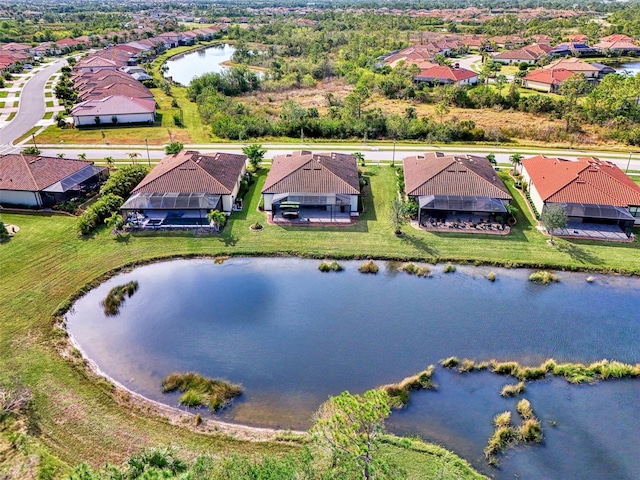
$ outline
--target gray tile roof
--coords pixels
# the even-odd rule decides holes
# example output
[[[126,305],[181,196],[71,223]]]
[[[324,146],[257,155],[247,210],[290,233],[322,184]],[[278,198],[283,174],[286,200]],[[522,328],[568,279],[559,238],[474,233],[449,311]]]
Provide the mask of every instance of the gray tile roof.
[[[94,162],[71,159],[52,157],[43,157],[35,155],[13,154],[0,156],[0,190],[39,191],[67,177],[92,164]]]

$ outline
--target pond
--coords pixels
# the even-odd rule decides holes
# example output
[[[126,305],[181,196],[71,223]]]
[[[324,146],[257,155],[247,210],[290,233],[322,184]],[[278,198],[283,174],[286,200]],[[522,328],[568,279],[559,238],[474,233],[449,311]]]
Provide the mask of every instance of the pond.
[[[192,79],[205,73],[220,72],[226,68],[222,63],[231,59],[236,48],[228,44],[220,44],[180,55],[170,58],[165,64],[168,68],[164,76],[184,86],[188,86]]]
[[[559,361],[589,362],[607,358],[636,364],[640,358],[640,279],[597,275],[593,284],[586,281],[587,274],[560,273],[561,283],[545,286],[529,283],[527,270],[492,269],[498,274],[495,284],[483,277],[490,268],[459,266],[455,273],[444,274],[442,265],[432,266],[432,278],[419,278],[397,271],[397,264],[380,262],[381,271],[377,276],[358,273],[359,262],[341,262],[346,271],[335,273],[318,272],[319,261],[295,259],[255,259],[234,258],[220,265],[211,260],[179,260],[148,265],[114,277],[78,300],[67,316],[68,330],[83,351],[103,372],[129,388],[152,399],[174,405],[178,396],[161,394],[161,379],[172,371],[191,371],[244,384],[245,394],[217,416],[223,420],[258,426],[299,429],[310,427],[312,414],[327,397],[345,390],[359,393],[385,383],[394,383],[452,355],[480,360],[515,360],[531,366],[551,357]],[[514,411],[518,399],[505,399],[498,395],[502,386],[514,380],[486,372],[463,375],[438,367],[434,377],[439,390],[414,393],[407,409],[392,414],[387,426],[397,434],[417,434],[461,454],[480,470],[497,478],[547,479],[552,478],[640,478],[640,415],[640,380],[619,380],[576,386],[557,379],[529,383],[524,394],[543,423],[545,444],[508,451],[498,470],[486,465],[482,451],[492,431],[492,416],[507,409]],[[123,304],[119,317],[105,317],[100,304],[111,287],[138,280],[140,290]]]
[[[636,61],[636,62],[625,63],[615,67],[616,72],[621,73],[625,72],[629,72],[633,75],[637,75],[640,71],[640,61]]]

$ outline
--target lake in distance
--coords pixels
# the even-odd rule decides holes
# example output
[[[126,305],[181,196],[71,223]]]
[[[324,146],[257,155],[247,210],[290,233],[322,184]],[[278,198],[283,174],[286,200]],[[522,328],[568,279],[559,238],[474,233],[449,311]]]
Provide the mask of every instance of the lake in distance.
[[[356,394],[383,384],[394,383],[450,356],[480,360],[515,360],[533,366],[553,356],[556,360],[588,363],[605,358],[636,364],[640,358],[640,278],[595,275],[595,283],[586,282],[587,274],[560,272],[561,282],[543,287],[528,281],[529,270],[459,266],[455,273],[444,274],[442,265],[432,266],[432,278],[419,278],[397,271],[397,264],[378,262],[382,272],[375,276],[358,273],[359,262],[342,262],[345,272],[321,273],[316,260],[235,258],[220,265],[210,259],[170,261],[148,265],[114,277],[78,300],[67,316],[68,330],[81,349],[107,375],[145,397],[176,406],[178,394],[161,394],[161,378],[174,371],[190,371],[243,384],[246,392],[216,418],[231,422],[276,428],[307,429],[317,407],[330,396],[348,390]],[[523,396],[507,399],[499,395],[502,386],[515,380],[485,372],[464,375],[437,367],[434,378],[440,389],[413,393],[408,408],[393,413],[386,424],[393,433],[421,436],[465,456],[479,471],[498,479],[640,479],[640,380],[613,380],[591,385],[571,385],[559,378],[529,383]],[[517,424],[516,403],[526,397],[543,426],[544,444],[514,448],[502,456],[499,470],[487,465],[482,452],[493,430],[492,419],[498,413],[510,409]],[[126,301],[117,317],[106,317],[99,304],[111,288],[133,280],[139,281],[139,291]],[[491,269],[498,274],[494,284],[483,277]]]
[[[188,86],[193,79],[206,73],[221,72],[226,68],[222,63],[231,59],[236,48],[228,44],[220,44],[180,55],[166,61],[167,70],[164,76],[184,86]]]

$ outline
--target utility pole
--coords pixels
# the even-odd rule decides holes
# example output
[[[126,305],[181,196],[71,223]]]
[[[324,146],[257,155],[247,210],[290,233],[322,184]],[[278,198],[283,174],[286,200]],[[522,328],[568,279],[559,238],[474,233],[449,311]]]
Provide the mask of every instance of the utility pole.
[[[146,150],[147,151],[148,163],[149,167],[151,167],[150,161],[150,157],[148,144],[148,140],[149,139],[145,138]]]
[[[392,167],[396,166],[395,165],[395,159],[396,143],[396,139],[394,138],[393,142],[393,146],[392,163]]]
[[[632,153],[634,152],[630,152],[629,155],[629,157],[627,165],[625,172],[625,173],[629,173],[628,172],[630,166],[630,164],[632,157]]]
[[[36,148],[37,150],[37,145],[35,139],[35,134],[32,134],[32,138],[35,150]]]

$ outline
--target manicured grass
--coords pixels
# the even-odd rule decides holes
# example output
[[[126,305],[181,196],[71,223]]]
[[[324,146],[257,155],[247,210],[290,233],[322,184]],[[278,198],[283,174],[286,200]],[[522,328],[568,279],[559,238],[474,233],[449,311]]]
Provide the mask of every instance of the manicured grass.
[[[5,106],[5,102],[0,102],[0,108],[4,108]]]
[[[48,91],[45,92],[45,97],[48,98],[52,98],[53,95],[52,92]]]
[[[276,442],[247,443],[220,436],[193,435],[187,428],[175,426],[132,404],[129,399],[61,357],[56,350],[66,345],[63,332],[51,323],[52,315],[88,284],[102,278],[106,273],[133,263],[176,256],[279,255],[321,256],[325,258],[382,258],[421,262],[466,261],[491,264],[526,265],[543,265],[549,268],[640,271],[639,243],[609,243],[557,240],[557,246],[547,246],[546,238],[537,231],[522,198],[511,188],[519,210],[518,223],[508,236],[441,234],[406,228],[403,237],[395,236],[385,214],[394,196],[396,176],[390,167],[369,167],[364,171],[371,184],[364,199],[365,211],[352,227],[292,227],[267,224],[264,213],[257,210],[265,174],[263,170],[245,198],[245,210],[232,214],[222,235],[197,237],[189,233],[152,233],[131,235],[118,239],[103,226],[92,236],[80,239],[76,233],[76,218],[59,215],[2,214],[2,221],[22,228],[14,237],[0,246],[2,283],[0,293],[0,372],[13,372],[35,391],[34,411],[38,418],[38,445],[65,463],[73,464],[86,459],[95,465],[125,460],[131,452],[147,446],[173,444],[181,451],[193,454],[213,451],[222,454],[232,451],[254,455],[285,452],[297,447]],[[265,225],[261,231],[251,231],[249,226],[258,221]]]
[[[41,128],[37,126],[33,127],[27,132],[23,135],[17,139],[15,140],[15,144],[18,144],[26,139],[31,137],[31,135],[38,131]],[[45,119],[46,117],[46,112],[45,114]]]
[[[0,98],[7,98],[8,96],[8,91],[4,90],[0,90]]]
[[[17,114],[17,112],[11,112],[6,119],[6,121],[9,121],[13,119]]]
[[[46,101],[46,107],[49,108],[53,107],[54,106],[54,102],[52,101]]]
[[[43,115],[43,119],[51,119],[53,116],[54,112],[50,112],[52,111],[48,112],[45,112],[44,117]]]

